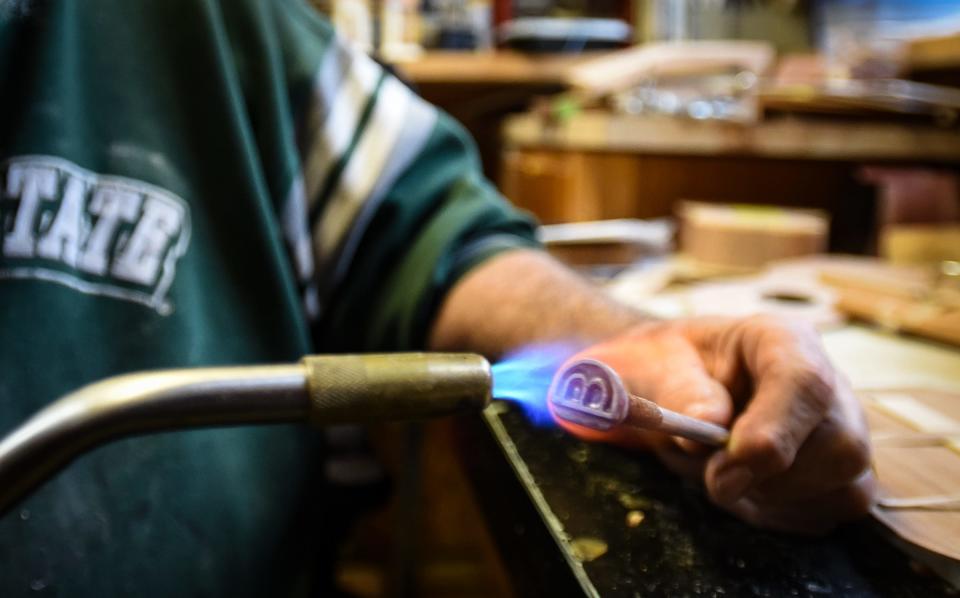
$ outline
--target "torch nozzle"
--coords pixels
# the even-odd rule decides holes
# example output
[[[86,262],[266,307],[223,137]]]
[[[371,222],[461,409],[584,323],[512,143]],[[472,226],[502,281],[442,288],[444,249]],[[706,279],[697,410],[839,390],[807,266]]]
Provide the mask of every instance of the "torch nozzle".
[[[301,362],[305,369],[310,408],[308,419],[315,425],[420,419],[467,412],[479,412],[491,402],[492,378],[490,365],[481,355],[467,353],[398,353],[394,354],[375,354],[307,356]]]
[[[603,432],[624,426],[660,432],[693,440],[709,446],[723,446],[729,441],[729,431],[721,426],[681,414],[662,407],[652,401],[630,394],[622,380],[612,368],[597,360],[583,359],[572,363],[559,371],[555,377],[549,393],[549,405],[555,417],[584,427]]]

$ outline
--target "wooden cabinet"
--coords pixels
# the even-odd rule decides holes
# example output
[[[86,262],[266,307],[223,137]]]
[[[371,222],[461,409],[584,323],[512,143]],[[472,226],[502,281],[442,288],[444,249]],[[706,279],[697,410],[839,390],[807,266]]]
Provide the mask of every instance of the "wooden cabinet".
[[[786,121],[749,126],[712,123],[678,122],[584,113],[561,125],[546,126],[533,113],[510,117],[505,128],[505,146],[499,183],[506,196],[547,223],[630,217],[653,218],[673,215],[679,200],[774,205],[823,209],[831,216],[831,250],[861,252],[873,245],[875,216],[874,189],[860,181],[859,172],[861,164],[934,164],[955,170],[960,159],[960,135],[954,131],[900,125]]]

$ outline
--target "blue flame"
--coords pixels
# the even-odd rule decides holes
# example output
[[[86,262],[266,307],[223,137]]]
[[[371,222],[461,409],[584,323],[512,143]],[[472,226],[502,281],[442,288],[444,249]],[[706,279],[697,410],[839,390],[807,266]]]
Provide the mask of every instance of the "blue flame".
[[[572,343],[550,343],[529,345],[505,356],[502,360],[492,366],[493,380],[493,398],[507,400],[519,405],[532,423],[539,426],[555,425],[547,406],[547,394],[555,372],[578,348]]]

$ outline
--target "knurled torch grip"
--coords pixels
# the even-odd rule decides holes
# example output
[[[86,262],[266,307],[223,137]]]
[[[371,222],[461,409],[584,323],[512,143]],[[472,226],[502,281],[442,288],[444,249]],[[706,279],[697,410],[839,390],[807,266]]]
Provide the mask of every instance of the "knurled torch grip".
[[[489,363],[480,355],[464,353],[405,353],[393,354],[306,356],[300,363],[305,367],[310,405],[308,419],[314,425],[424,419],[460,413],[479,412],[491,401],[492,379]]]

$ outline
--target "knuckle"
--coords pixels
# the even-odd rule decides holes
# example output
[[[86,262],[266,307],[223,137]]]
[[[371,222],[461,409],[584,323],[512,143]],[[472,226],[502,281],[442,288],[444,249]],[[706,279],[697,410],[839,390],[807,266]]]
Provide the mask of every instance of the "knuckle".
[[[794,369],[791,376],[799,398],[807,408],[816,413],[823,414],[829,410],[833,403],[834,394],[832,382],[823,368],[807,366]]]
[[[836,448],[834,457],[838,471],[844,479],[853,479],[857,477],[871,466],[871,454],[868,440],[848,431],[840,434],[835,443]]]
[[[761,428],[753,433],[745,444],[744,452],[749,452],[754,461],[762,463],[763,468],[773,473],[781,473],[787,471],[793,463],[796,451],[791,439],[786,432],[771,428]]]

